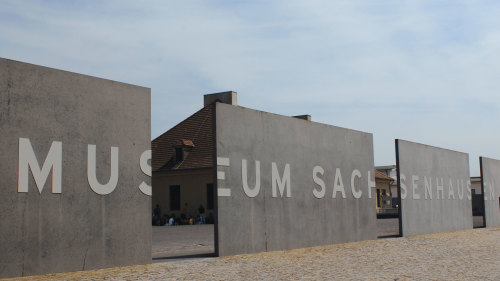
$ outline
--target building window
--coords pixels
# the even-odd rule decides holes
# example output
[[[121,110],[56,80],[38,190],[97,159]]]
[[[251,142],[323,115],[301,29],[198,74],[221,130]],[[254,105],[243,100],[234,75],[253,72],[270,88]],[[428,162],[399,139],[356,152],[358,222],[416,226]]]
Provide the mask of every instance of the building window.
[[[207,209],[213,210],[214,208],[214,188],[213,184],[209,183],[211,184],[207,184],[207,193],[206,191],[207,197]]]
[[[179,147],[175,148],[175,161],[176,163],[180,162],[184,160],[184,152],[182,147]]]
[[[173,211],[180,210],[180,186],[178,185],[173,185],[171,186],[170,187],[170,210]]]

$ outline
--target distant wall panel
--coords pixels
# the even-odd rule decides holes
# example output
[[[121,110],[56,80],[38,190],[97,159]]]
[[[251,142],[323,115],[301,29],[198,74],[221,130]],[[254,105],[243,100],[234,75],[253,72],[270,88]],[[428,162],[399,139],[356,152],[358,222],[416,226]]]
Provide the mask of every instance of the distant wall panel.
[[[430,146],[402,140],[396,140],[397,156],[397,167],[399,171],[399,185],[401,197],[402,232],[403,236],[469,229],[473,228],[469,169],[468,154]]]
[[[481,169],[481,173],[484,195],[485,218],[486,222],[486,227],[500,226],[500,182],[500,160],[497,160],[484,157],[480,157]]]

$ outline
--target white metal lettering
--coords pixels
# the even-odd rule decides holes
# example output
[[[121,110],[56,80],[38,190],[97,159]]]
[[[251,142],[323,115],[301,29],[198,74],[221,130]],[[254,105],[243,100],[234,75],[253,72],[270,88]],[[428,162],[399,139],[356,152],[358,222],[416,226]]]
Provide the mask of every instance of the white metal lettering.
[[[368,171],[368,178],[367,176],[368,184],[368,198],[372,198],[372,188],[375,188],[376,186],[376,181],[374,180],[372,180],[371,173],[372,172]]]
[[[455,195],[453,186],[451,177],[449,180],[448,195],[448,199],[451,199],[452,196],[454,200],[455,199]]]
[[[418,184],[419,176],[413,175],[412,176],[412,196],[414,200],[417,200],[421,198],[420,196],[421,195],[417,193],[418,188]]]
[[[35,183],[40,194],[41,194],[49,173],[52,169],[52,193],[62,193],[62,142],[53,141],[46,158],[41,169],[39,165],[29,139],[27,138],[19,138],[19,151],[18,174],[18,192],[28,192],[28,178],[29,170],[31,170]]]
[[[218,187],[217,190],[217,196],[220,197],[230,197],[231,195],[231,190],[230,188]],[[229,167],[230,165],[230,160],[229,158],[221,157],[217,157],[217,166]],[[220,180],[225,180],[225,172],[223,171],[217,171],[217,179]]]
[[[437,199],[444,199],[444,182],[443,178],[440,178],[441,179],[441,184],[439,184],[439,178],[437,178],[436,179],[436,187],[437,195]],[[439,195],[440,191],[441,193],[441,198]]]
[[[247,161],[246,159],[242,159],[242,181],[243,189],[246,195],[251,198],[256,197],[259,193],[261,184],[260,175],[260,161],[255,160],[255,168],[256,172],[255,181],[255,187],[253,188],[249,188],[248,184],[247,167]]]
[[[342,198],[346,198],[346,195],[343,182],[342,180],[342,176],[339,168],[336,168],[336,172],[334,182],[334,187],[333,191],[332,198],[336,198],[336,194],[339,190],[342,194]]]
[[[106,195],[112,192],[116,187],[118,182],[119,174],[119,151],[118,147],[111,147],[111,173],[109,181],[105,184],[98,183],[96,172],[96,145],[88,144],[88,156],[87,175],[89,184],[92,190],[98,194],[102,195]]]
[[[284,170],[283,174],[283,178],[280,178],[277,166],[275,162],[272,162],[272,197],[278,197],[277,192],[277,187],[278,187],[280,194],[281,198],[282,197],[286,190],[286,197],[291,197],[291,193],[290,172],[290,165],[287,163]]]
[[[362,176],[360,171],[356,169],[354,169],[351,175],[351,190],[354,197],[355,198],[357,199],[361,198],[362,194],[362,193],[361,189],[357,191],[355,189],[355,181],[356,177],[361,178],[361,176]]]
[[[401,199],[406,199],[407,195],[407,189],[405,181],[406,181],[406,178],[404,174],[401,174],[400,177],[401,194]]]
[[[464,184],[463,179],[461,179],[459,184],[459,180],[457,180],[458,192],[458,196],[460,200],[463,200],[464,192]]]
[[[142,153],[142,154],[140,158],[140,167],[143,173],[151,177],[152,173],[152,170],[151,165],[149,165],[148,161],[151,160],[152,154],[151,150],[147,150]],[[144,182],[142,182],[139,187],[140,191],[146,195],[151,196],[152,194],[152,187]]]
[[[425,199],[430,199],[432,200],[432,179],[433,178],[429,177],[429,181],[428,181],[426,176],[424,176],[425,194]]]
[[[320,166],[315,166],[313,169],[313,179],[314,183],[315,183],[321,187],[321,190],[313,189],[313,194],[316,198],[320,199],[324,197],[326,192],[325,184],[324,181],[317,175],[319,174],[323,175],[324,173],[324,169]]]

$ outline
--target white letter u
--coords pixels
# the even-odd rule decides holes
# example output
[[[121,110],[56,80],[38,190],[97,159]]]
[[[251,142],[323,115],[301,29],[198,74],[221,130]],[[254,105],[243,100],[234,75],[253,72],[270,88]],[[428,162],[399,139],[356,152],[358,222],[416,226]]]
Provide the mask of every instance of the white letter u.
[[[106,195],[112,192],[116,187],[118,182],[119,168],[119,151],[118,147],[111,147],[111,174],[108,183],[104,184],[100,184],[97,179],[96,172],[96,145],[88,144],[88,164],[87,171],[88,181],[90,186],[92,190],[98,194],[102,195]]]
[[[255,168],[256,172],[255,181],[255,187],[251,190],[248,185],[247,166],[247,161],[246,159],[242,159],[242,181],[243,189],[245,193],[248,197],[255,197],[259,194],[260,188],[260,161],[255,160]]]

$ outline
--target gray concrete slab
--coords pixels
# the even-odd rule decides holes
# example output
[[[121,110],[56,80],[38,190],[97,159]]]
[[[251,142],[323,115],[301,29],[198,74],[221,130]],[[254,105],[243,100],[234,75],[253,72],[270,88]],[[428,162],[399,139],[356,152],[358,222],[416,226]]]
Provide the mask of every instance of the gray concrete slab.
[[[19,276],[91,269],[115,266],[147,263],[151,261],[151,198],[138,190],[141,183],[150,184],[150,178],[140,169],[140,158],[144,151],[150,150],[150,89],[0,58],[0,255],[0,277]],[[113,191],[106,195],[99,194],[89,187],[94,174],[87,163],[95,163],[95,180],[104,186],[109,182],[111,174],[116,174],[116,186],[112,181],[108,188],[115,187]],[[117,148],[117,172],[111,169],[112,146]],[[95,145],[96,153],[91,153],[88,145]],[[95,155],[95,161],[88,161],[88,155]],[[105,188],[94,185],[103,194]]]
[[[480,157],[481,168],[482,186],[484,197],[485,216],[486,222],[486,227],[496,226],[500,226],[500,160],[492,159],[484,157]]]
[[[396,140],[397,158],[397,163],[399,175],[398,183],[401,196],[402,234],[403,236],[469,229],[473,228],[468,154],[430,146],[402,140]]]
[[[218,223],[218,250],[220,256],[236,254],[280,250],[371,239],[376,239],[375,193],[369,183],[374,187],[373,143],[371,134],[224,104],[217,103],[216,111]]]

